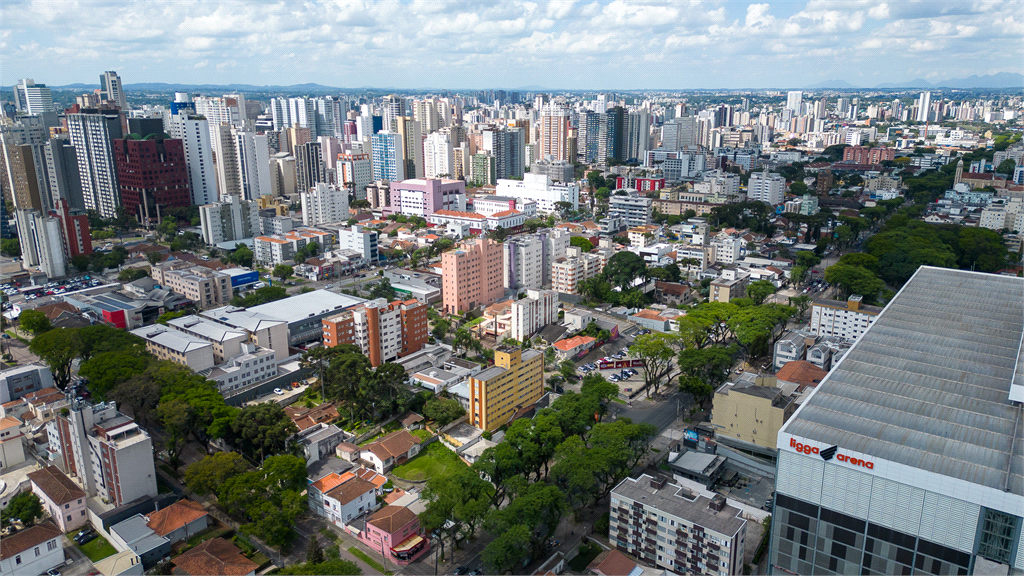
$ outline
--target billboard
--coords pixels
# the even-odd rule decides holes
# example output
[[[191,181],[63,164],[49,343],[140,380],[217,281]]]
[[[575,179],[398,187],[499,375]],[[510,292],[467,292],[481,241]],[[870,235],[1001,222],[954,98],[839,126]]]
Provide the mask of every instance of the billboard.
[[[231,275],[231,287],[235,288],[248,285],[259,281],[259,272],[254,270],[241,273],[235,273]]]
[[[643,360],[635,359],[631,360],[627,359],[626,360],[604,361],[599,362],[599,370],[607,370],[629,368],[643,367]]]

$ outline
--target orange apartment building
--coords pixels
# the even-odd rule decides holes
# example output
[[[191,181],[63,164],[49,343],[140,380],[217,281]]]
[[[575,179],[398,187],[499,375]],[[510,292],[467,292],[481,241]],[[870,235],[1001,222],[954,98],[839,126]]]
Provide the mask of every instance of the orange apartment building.
[[[479,238],[474,241],[465,243],[458,249],[442,253],[442,294],[444,311],[448,313],[460,313],[491,304],[504,296],[503,253],[500,244],[488,239]]]
[[[427,305],[414,300],[387,302],[383,299],[376,299],[322,320],[325,347],[332,347],[342,344],[352,344],[358,346],[369,359],[374,367],[420,350],[426,344],[428,336],[427,319]]]
[[[536,402],[542,397],[544,391],[543,372],[543,352],[533,349],[521,350],[515,347],[502,347],[495,349],[495,364],[471,377],[469,383],[470,423],[483,430],[492,431],[509,422],[519,410]]]

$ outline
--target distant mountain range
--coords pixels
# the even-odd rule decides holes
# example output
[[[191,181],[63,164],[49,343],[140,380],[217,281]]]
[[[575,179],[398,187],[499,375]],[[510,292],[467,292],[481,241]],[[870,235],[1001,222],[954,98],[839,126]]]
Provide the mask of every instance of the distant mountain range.
[[[983,76],[973,75],[967,78],[955,79],[949,79],[934,83],[923,79],[916,79],[904,82],[887,82],[872,87],[878,89],[909,88],[949,88],[970,89],[993,88],[1024,88],[1024,74],[1005,72]],[[821,82],[805,87],[807,89],[869,89],[870,87],[857,86],[840,79],[835,79]]]

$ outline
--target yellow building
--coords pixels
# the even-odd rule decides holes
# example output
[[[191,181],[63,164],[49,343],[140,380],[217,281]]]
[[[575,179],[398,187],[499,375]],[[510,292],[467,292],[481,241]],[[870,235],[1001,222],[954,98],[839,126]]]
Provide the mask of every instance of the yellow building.
[[[712,422],[715,428],[717,437],[726,437],[766,448],[776,449],[778,431],[793,413],[797,406],[792,395],[786,393],[783,389],[770,385],[774,383],[774,378],[764,378],[754,382],[746,381],[725,383],[715,392]]]
[[[543,352],[531,349],[525,350],[509,347],[495,349],[495,365],[469,378],[470,421],[473,425],[483,430],[492,431],[507,423],[517,411],[538,401],[543,393]]]

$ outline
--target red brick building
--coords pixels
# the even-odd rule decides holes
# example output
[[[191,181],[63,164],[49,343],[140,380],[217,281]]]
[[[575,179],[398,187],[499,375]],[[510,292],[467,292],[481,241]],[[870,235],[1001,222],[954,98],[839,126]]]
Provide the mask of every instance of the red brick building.
[[[121,194],[121,202],[128,212],[142,220],[147,217],[155,221],[157,217],[157,207],[187,207],[192,203],[188,180],[188,173],[182,140],[148,136],[147,139],[118,139],[113,142]]]
[[[427,305],[414,300],[387,302],[382,299],[371,301],[322,320],[325,347],[333,347],[342,344],[352,344],[358,346],[369,359],[374,367],[418,351],[427,343]]]
[[[843,150],[843,162],[848,163],[870,165],[876,165],[888,160],[894,160],[895,156],[895,148],[875,147],[870,148],[863,146],[849,146]]]

